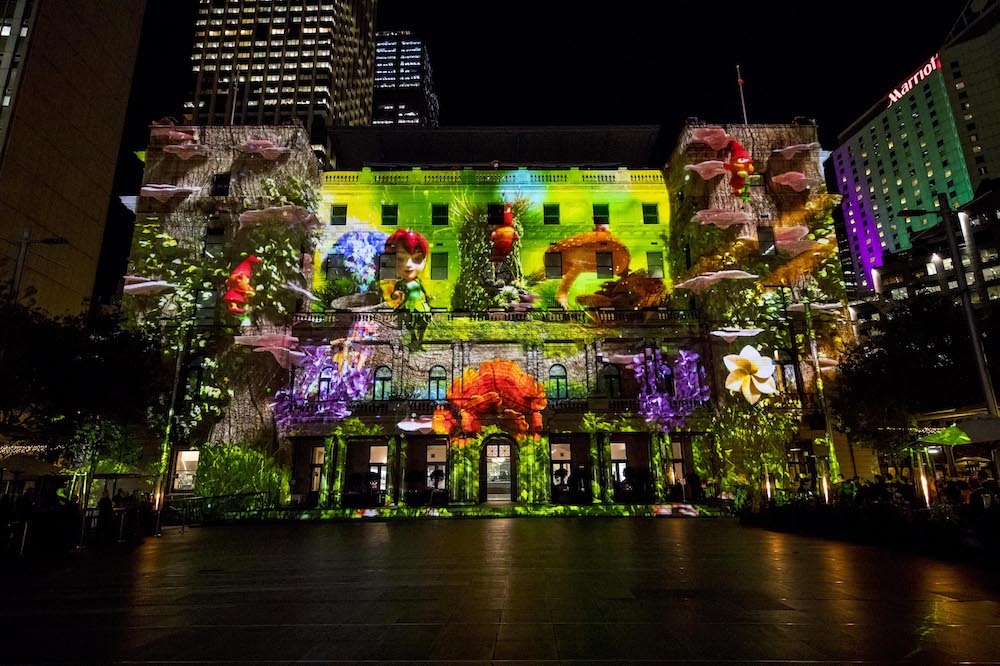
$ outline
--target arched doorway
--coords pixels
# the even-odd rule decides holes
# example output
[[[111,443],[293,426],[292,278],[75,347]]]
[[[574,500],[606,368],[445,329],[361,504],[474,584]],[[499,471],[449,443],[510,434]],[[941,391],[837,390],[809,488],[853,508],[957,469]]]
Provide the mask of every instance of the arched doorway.
[[[480,502],[509,502],[516,501],[517,493],[517,444],[512,438],[502,435],[491,435],[484,440],[482,448],[480,463]]]

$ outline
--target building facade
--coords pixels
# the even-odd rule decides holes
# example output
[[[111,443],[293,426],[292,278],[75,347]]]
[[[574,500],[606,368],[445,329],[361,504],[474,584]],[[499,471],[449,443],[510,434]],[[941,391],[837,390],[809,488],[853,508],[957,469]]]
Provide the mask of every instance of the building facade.
[[[292,0],[250,3],[233,0],[200,0],[192,57],[193,99],[189,105],[192,124],[282,125],[301,120],[316,152],[329,157],[327,131],[334,127],[371,125],[372,115],[372,94],[375,43],[374,36],[376,0],[330,0],[314,3]]]
[[[31,301],[53,315],[74,315],[84,312],[93,290],[144,12],[144,2],[118,3],[111,0],[80,3],[57,0],[10,0],[0,4],[0,242],[0,280],[7,289],[17,285],[18,299]]]
[[[989,0],[985,2],[969,2],[941,50],[941,60],[949,98],[973,189],[977,193],[983,181],[1000,176],[1000,65],[1000,2]]]
[[[949,97],[948,85],[939,56],[934,54],[909,78],[898,85],[840,136],[841,144],[832,154],[834,185],[842,196],[844,227],[852,268],[859,290],[874,290],[872,271],[883,265],[885,255],[910,248],[910,237],[936,224],[938,216],[900,218],[897,214],[904,209],[937,207],[937,192],[947,193],[950,202],[957,206],[972,199],[973,191]]]
[[[409,31],[383,31],[376,34],[373,125],[412,125],[436,127],[439,123],[439,103],[435,90],[432,71],[426,44]]]

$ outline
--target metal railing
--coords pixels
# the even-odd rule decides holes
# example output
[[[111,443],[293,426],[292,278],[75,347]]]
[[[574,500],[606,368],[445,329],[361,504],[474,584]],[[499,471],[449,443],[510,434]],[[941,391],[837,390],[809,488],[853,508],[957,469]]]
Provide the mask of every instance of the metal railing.
[[[206,497],[190,495],[172,495],[167,497],[162,510],[161,525],[188,527],[186,526],[223,522],[255,516],[278,506],[277,500],[264,492],[253,492],[227,495],[210,496]]]

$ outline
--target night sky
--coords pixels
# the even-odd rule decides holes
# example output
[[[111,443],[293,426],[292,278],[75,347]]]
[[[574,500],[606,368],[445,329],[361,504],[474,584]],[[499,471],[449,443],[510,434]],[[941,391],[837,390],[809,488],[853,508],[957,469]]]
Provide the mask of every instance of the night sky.
[[[750,122],[786,122],[799,115],[817,119],[824,148],[833,149],[838,134],[938,49],[965,2],[953,0],[933,5],[936,17],[925,13],[922,6],[866,0],[845,0],[828,4],[824,18],[819,3],[776,1],[752,3],[684,3],[668,0],[641,2],[569,2],[545,0],[491,2],[468,0],[379,0],[379,29],[410,29],[427,41],[440,100],[442,125],[662,124],[667,135],[678,133],[684,119],[692,115],[713,123],[741,121],[735,64],[742,66]],[[125,141],[134,149],[145,145],[148,121],[167,115],[180,116],[190,83],[189,63],[196,3],[192,0],[150,0]]]

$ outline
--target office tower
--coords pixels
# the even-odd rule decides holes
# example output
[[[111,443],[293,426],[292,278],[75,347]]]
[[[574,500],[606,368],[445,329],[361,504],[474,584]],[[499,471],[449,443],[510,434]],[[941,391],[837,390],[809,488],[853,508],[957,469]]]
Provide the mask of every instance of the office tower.
[[[974,191],[978,190],[983,181],[1000,176],[1000,63],[1000,2],[992,0],[986,2],[970,2],[954,27],[941,51],[941,61],[962,150]]]
[[[839,136],[840,145],[831,156],[835,186],[843,197],[842,206],[845,232],[855,278],[860,289],[870,291],[875,288],[873,270],[882,266],[884,254],[909,249],[911,235],[933,226],[940,218],[935,215],[901,218],[896,215],[904,209],[931,209],[937,206],[936,193],[946,193],[953,206],[971,201],[973,191],[949,97],[941,59],[935,55],[920,65],[910,77],[893,87],[858,120]]]
[[[373,125],[397,124],[402,125],[437,126],[439,122],[439,105],[434,86],[432,71],[425,43],[408,31],[387,31],[376,34],[374,105]]]
[[[51,315],[77,314],[83,311],[93,289],[144,12],[144,1],[89,0],[81,3],[68,0],[9,0],[0,3],[0,230],[0,285],[23,301],[32,300]]]
[[[330,127],[371,125],[376,0],[273,1],[241,2],[234,0],[200,0],[192,59],[194,79],[193,101],[189,105],[193,124],[279,125],[302,121],[315,151],[327,159],[327,134]]]

